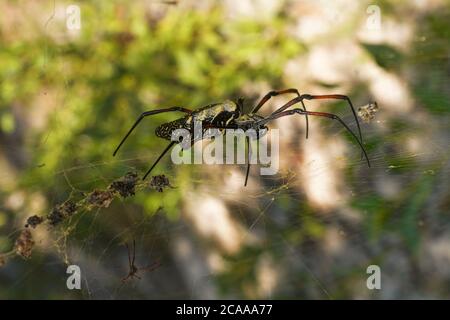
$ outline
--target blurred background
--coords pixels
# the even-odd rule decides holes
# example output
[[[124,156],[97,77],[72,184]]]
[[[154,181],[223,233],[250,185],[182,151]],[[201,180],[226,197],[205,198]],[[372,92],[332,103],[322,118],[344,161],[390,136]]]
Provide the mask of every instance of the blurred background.
[[[339,93],[349,95],[356,107],[375,100],[380,108],[374,120],[361,126],[372,167],[368,168],[355,141],[333,120],[310,118],[309,140],[305,140],[305,120],[301,117],[286,117],[271,123],[271,128],[280,128],[280,174],[262,177],[253,165],[248,187],[243,187],[246,166],[173,165],[167,156],[151,173],[166,175],[173,187],[159,192],[147,188],[126,199],[116,199],[106,208],[83,210],[57,227],[41,225],[31,230],[35,245],[31,258],[10,257],[0,269],[0,298],[39,299],[177,299],[192,298],[387,299],[450,298],[450,194],[449,190],[450,2],[445,0],[381,1],[293,1],[258,0],[220,1],[192,0],[164,1],[4,1],[0,2],[0,252],[10,252],[26,220],[31,214],[46,215],[57,205],[97,189],[104,189],[114,180],[133,170],[142,176],[167,144],[153,134],[157,125],[181,115],[166,113],[147,119],[136,130],[114,159],[111,152],[141,112],[176,105],[192,108],[244,96],[247,111],[269,90],[296,87],[301,93],[320,94]],[[355,129],[356,123],[345,102],[309,101],[308,110],[334,112]],[[143,267],[159,261],[158,269],[140,273],[141,280],[120,281],[129,272],[126,244],[136,240],[136,266]],[[82,269],[82,290],[66,289],[66,266],[74,264]],[[369,290],[366,285],[368,265],[381,267],[381,290]],[[273,98],[261,111],[265,116],[292,96]]]

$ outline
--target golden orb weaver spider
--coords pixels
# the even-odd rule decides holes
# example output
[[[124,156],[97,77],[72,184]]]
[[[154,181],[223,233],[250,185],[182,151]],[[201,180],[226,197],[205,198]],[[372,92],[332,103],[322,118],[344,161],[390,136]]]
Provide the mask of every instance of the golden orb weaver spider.
[[[178,106],[143,112],[138,118],[114,151],[113,156],[115,156],[122,145],[141,120],[148,116],[168,112],[182,112],[186,114],[184,117],[163,124],[156,128],[155,132],[156,136],[171,141],[168,145],[143,177],[144,180],[165,154],[179,141],[172,141],[172,133],[178,129],[185,129],[190,131],[192,136],[193,124],[194,120],[200,121],[205,128],[228,129],[241,129],[245,131],[252,129],[258,132],[261,130],[267,130],[266,124],[275,119],[295,114],[304,115],[306,120],[306,138],[308,138],[309,130],[309,123],[308,116],[316,116],[328,118],[339,121],[358,143],[366,160],[369,168],[370,162],[364,147],[360,126],[353,104],[348,96],[337,94],[320,95],[300,94],[297,89],[292,88],[284,90],[271,91],[265,95],[253,109],[247,115],[243,111],[243,99],[239,98],[236,102],[228,100],[222,103],[217,103],[205,106],[196,110],[192,110]],[[356,122],[358,131],[358,136],[353,132],[341,118],[332,113],[307,111],[303,100],[322,100],[322,99],[345,100],[350,107]],[[266,117],[257,114],[260,108],[272,97],[289,93],[298,95]],[[244,186],[248,185],[247,184],[250,168],[250,161],[248,161]],[[301,102],[302,108],[286,109]],[[249,139],[247,135],[246,142],[250,160],[250,152]]]

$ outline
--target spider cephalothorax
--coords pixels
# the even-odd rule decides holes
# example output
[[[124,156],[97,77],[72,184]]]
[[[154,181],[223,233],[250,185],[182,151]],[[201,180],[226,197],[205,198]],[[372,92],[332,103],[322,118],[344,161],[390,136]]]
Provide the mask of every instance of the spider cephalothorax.
[[[114,151],[113,155],[115,155],[123,143],[138,124],[144,117],[160,113],[178,111],[187,114],[183,117],[163,124],[156,128],[155,132],[156,136],[170,141],[170,143],[143,177],[144,180],[159,161],[177,141],[172,141],[172,135],[176,129],[187,129],[191,134],[192,143],[203,138],[202,132],[196,135],[194,128],[195,122],[200,122],[203,129],[242,129],[243,131],[254,130],[259,138],[268,130],[266,124],[275,119],[286,116],[295,114],[304,115],[306,120],[306,138],[308,138],[309,128],[308,116],[315,116],[324,117],[336,120],[342,124],[346,129],[355,139],[361,148],[370,168],[370,162],[363,146],[362,136],[358,119],[351,101],[347,96],[338,94],[326,95],[314,95],[306,94],[300,95],[297,89],[287,89],[278,91],[271,91],[265,95],[255,107],[247,114],[243,112],[243,99],[241,98],[235,102],[230,100],[220,103],[211,104],[196,110],[192,110],[178,106],[155,110],[142,113]],[[326,99],[345,100],[349,104],[357,125],[358,131],[358,136],[336,115],[331,113],[307,111],[303,100],[317,100],[319,99]],[[259,110],[270,98],[279,95],[289,93],[295,93],[297,97],[289,101],[265,118],[257,113]],[[247,171],[244,185],[247,185],[250,164],[250,160],[247,165]],[[288,109],[299,102],[303,107]],[[249,147],[249,139],[247,135],[246,140]]]

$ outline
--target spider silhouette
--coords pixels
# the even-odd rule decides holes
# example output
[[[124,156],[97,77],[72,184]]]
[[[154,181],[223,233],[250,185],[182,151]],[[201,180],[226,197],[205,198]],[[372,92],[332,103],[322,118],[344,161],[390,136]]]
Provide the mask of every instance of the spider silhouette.
[[[131,256],[130,249],[127,242],[126,245],[125,243],[127,250],[128,254],[129,270],[128,274],[123,278],[122,277],[122,282],[125,282],[131,279],[132,279],[136,278],[140,280],[142,278],[138,276],[138,272],[150,272],[154,270],[160,266],[160,262],[158,261],[146,267],[140,268],[135,265],[135,255],[136,251],[135,240],[133,240],[132,252]]]

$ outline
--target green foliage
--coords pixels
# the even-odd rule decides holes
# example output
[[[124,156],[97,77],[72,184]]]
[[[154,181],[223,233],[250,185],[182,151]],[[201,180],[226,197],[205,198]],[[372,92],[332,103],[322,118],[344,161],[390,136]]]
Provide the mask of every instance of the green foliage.
[[[386,69],[396,69],[400,68],[402,60],[404,61],[402,54],[397,50],[390,46],[381,44],[379,45],[363,44],[363,47],[373,56],[377,63],[377,64]]]
[[[163,14],[157,14],[157,9],[144,10],[142,2],[132,6],[125,0],[113,1],[100,0],[93,2],[81,2],[82,26],[79,34],[69,34],[61,20],[51,18],[45,28],[35,30],[32,37],[20,32],[12,38],[0,31],[0,130],[2,136],[11,136],[22,126],[29,127],[23,140],[28,163],[13,191],[45,194],[49,209],[73,196],[83,198],[95,189],[106,189],[110,183],[130,171],[145,172],[166,145],[166,141],[156,138],[153,132],[157,124],[177,118],[177,113],[162,114],[143,121],[114,159],[111,152],[141,112],[176,105],[195,108],[211,103],[243,96],[244,89],[261,84],[273,88],[285,88],[282,77],[289,59],[297,59],[314,45],[304,45],[292,35],[293,25],[285,13],[266,19],[230,17],[219,4],[200,10],[166,8]],[[368,247],[377,245],[382,237],[393,234],[403,240],[408,252],[416,253],[421,243],[422,231],[418,225],[433,190],[436,177],[428,172],[440,172],[438,167],[423,168],[416,156],[402,149],[410,133],[425,129],[422,123],[413,124],[409,115],[399,114],[376,126],[362,124],[366,148],[373,163],[371,170],[359,165],[348,166],[342,179],[356,193],[350,204],[362,218],[362,229],[339,240],[354,245],[360,240]],[[249,216],[260,215],[265,225],[255,232],[263,241],[245,245],[237,254],[224,257],[225,271],[215,277],[223,294],[245,298],[258,296],[256,286],[259,263],[262,259],[275,260],[282,265],[294,261],[293,253],[319,250],[330,226],[340,229],[347,221],[331,212],[321,215],[311,205],[301,189],[286,184],[270,193],[261,193],[261,199],[273,198],[273,207],[263,213],[252,207]],[[402,51],[389,44],[360,44],[377,65],[404,80],[418,107],[436,116],[450,112],[448,82],[449,14],[444,10],[420,16],[410,49]],[[142,207],[148,216],[160,212],[173,221],[181,215],[182,201],[187,191],[195,192],[194,171],[190,166],[172,166],[168,157],[155,168],[154,174],[167,174],[174,187],[160,192],[140,192],[131,198],[116,200],[107,210],[126,208],[136,214]],[[101,238],[103,232],[112,232],[120,242],[126,237],[131,218],[126,215],[116,215],[114,220],[95,225],[97,215],[79,215],[74,240]],[[321,270],[309,269],[299,254],[301,260],[290,276],[293,293],[311,297],[308,287],[317,288]],[[331,288],[335,297],[350,297],[362,271],[360,265],[343,270],[331,267],[326,271],[341,281]],[[375,175],[398,179],[406,186],[395,197],[387,199],[373,187]],[[368,94],[367,83],[329,83],[325,80],[312,84],[325,90],[349,86],[352,98]],[[394,15],[401,17],[409,3],[384,0],[379,3],[384,18]],[[341,115],[355,128],[355,123],[344,102],[327,104],[328,110]],[[0,211],[0,227],[11,224],[13,212]],[[324,121],[330,135],[345,132],[338,124]],[[0,253],[13,245],[10,237],[0,236]],[[351,23],[337,33],[344,38],[354,37]],[[359,153],[353,137],[345,133],[354,155]],[[19,297],[33,297],[22,281]],[[267,190],[276,182],[278,177],[267,181]],[[0,287],[0,298],[10,294]],[[320,175],[321,171],[309,172],[303,174]],[[358,70],[360,61],[355,61],[355,74]],[[110,247],[111,236],[104,235]],[[34,275],[46,274],[40,268]],[[0,189],[0,200],[7,198]],[[37,255],[38,264],[45,258]],[[20,118],[31,119],[21,124]],[[244,220],[248,211],[238,218]]]
[[[448,83],[449,79],[448,61],[449,49],[450,28],[448,24],[450,17],[449,9],[426,15],[422,18],[415,43],[409,61],[417,66],[415,70],[422,75],[414,80],[414,89],[418,98],[429,111],[440,114],[450,112],[449,91]]]
[[[421,216],[421,213],[424,209],[427,201],[432,191],[434,177],[425,174],[424,177],[417,182],[412,188],[412,192],[407,192],[407,198],[404,206],[402,209],[401,232],[406,244],[410,250],[416,251],[420,243],[419,221]],[[415,196],[411,198],[408,196],[413,193]]]
[[[302,48],[299,43],[286,35],[286,22],[279,20],[270,25],[256,21],[228,21],[219,7],[206,12],[173,10],[161,19],[148,18],[138,9],[119,2],[100,1],[95,4],[82,3],[83,23],[79,37],[65,39],[62,43],[43,34],[32,41],[17,40],[0,53],[1,107],[6,108],[20,101],[25,104],[37,97],[49,94],[48,103],[51,114],[48,126],[35,132],[31,149],[32,162],[46,165],[33,168],[24,175],[24,183],[30,187],[54,173],[68,168],[112,161],[112,151],[125,132],[142,111],[166,106],[179,105],[195,108],[217,100],[237,97],[244,85],[269,79],[276,81],[286,61],[301,52]],[[176,114],[162,114],[143,123],[125,145],[118,158],[143,158],[135,163],[137,168],[146,168],[151,160],[157,156],[165,144],[152,134],[156,124],[175,118]],[[92,188],[97,182],[89,183],[88,170],[67,171],[67,176],[83,189]],[[131,169],[122,165],[101,166],[102,174],[108,180]],[[172,215],[176,215],[177,195],[163,201]],[[7,113],[3,113],[1,123],[3,130],[12,130],[14,125]],[[61,185],[38,185],[51,190],[57,190],[68,185],[66,180],[60,179]],[[140,199],[151,212],[161,205],[152,205],[154,198]],[[166,172],[167,165],[160,163],[158,170]]]

